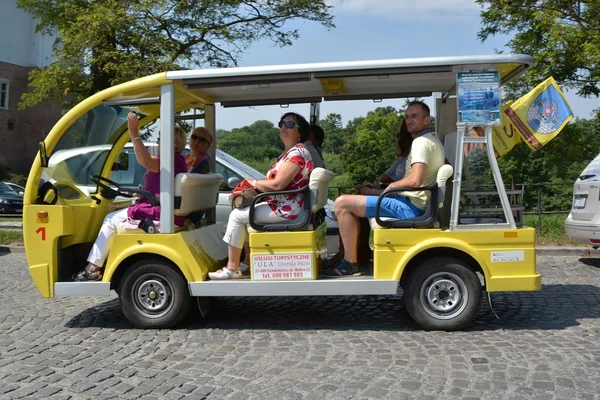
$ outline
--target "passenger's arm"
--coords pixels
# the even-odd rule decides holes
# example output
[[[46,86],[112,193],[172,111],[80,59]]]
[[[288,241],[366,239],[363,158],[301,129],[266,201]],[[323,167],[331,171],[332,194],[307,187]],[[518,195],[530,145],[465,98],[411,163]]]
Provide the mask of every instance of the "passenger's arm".
[[[280,191],[286,190],[289,185],[293,179],[300,171],[300,166],[293,162],[288,161],[282,164],[279,169],[276,176],[274,180],[257,180],[255,183],[255,188],[261,192]]]
[[[160,162],[157,157],[151,156],[144,144],[142,139],[139,134],[139,119],[135,113],[130,112],[127,117],[128,121],[128,131],[133,144],[134,151],[139,164],[148,170],[157,173],[160,169]]]
[[[373,195],[378,196],[386,189],[380,186],[374,186],[369,184],[367,185],[361,185],[357,187],[357,191],[362,195]]]
[[[398,181],[391,183],[387,188],[418,188],[423,185],[424,179],[427,169],[427,165],[420,163],[414,163],[411,167],[411,174]]]
[[[379,178],[379,182],[384,183],[391,183],[393,181],[387,173],[383,173]]]

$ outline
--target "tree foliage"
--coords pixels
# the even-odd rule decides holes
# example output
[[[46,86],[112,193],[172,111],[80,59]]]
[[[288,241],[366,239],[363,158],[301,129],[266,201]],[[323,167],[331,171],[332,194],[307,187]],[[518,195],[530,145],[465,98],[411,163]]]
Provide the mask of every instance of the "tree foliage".
[[[477,36],[483,41],[496,34],[509,34],[512,38],[507,45],[513,52],[528,54],[535,57],[537,66],[520,81],[522,90],[529,89],[551,75],[563,86],[575,89],[580,96],[600,96],[600,2],[596,0],[569,1],[561,0],[523,0],[519,1],[497,0],[475,0],[485,8],[481,13],[483,25]]]
[[[329,28],[334,26],[330,8],[323,0],[73,0],[18,0],[17,4],[39,20],[37,30],[57,37],[53,52],[53,62],[47,68],[33,71],[30,76],[30,85],[33,91],[24,95],[20,107],[32,106],[44,100],[57,101],[67,107],[96,92],[132,79],[163,71],[205,66],[222,67],[236,65],[239,58],[251,44],[261,39],[268,39],[280,46],[287,46],[300,36],[298,30],[288,28],[286,22],[296,19],[315,21]]]
[[[329,113],[325,119],[319,121],[319,125],[325,131],[325,138],[322,147],[324,152],[329,153],[336,154],[340,153],[347,139],[345,130],[343,127],[343,123],[341,115],[336,113]]]
[[[401,117],[397,111],[389,112],[389,110],[380,109],[369,113],[356,130],[356,134],[347,141],[342,156],[345,169],[353,183],[376,182],[380,175],[389,168],[397,156],[395,151],[396,137],[401,121]]]
[[[279,129],[274,126],[270,121],[263,120],[259,120],[248,126],[240,128],[236,128],[231,131],[220,131],[220,136],[217,142],[218,148],[239,159],[261,172],[265,173],[283,151],[284,147],[279,137]]]

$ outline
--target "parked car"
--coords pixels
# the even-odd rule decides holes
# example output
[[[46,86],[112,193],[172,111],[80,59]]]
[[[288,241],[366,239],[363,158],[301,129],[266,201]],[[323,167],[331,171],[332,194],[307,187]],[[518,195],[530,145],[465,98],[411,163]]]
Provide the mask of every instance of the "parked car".
[[[23,196],[24,192],[25,192],[25,188],[19,185],[9,182],[4,182],[2,183],[8,186],[8,187],[14,191],[17,195],[22,196]]]
[[[0,214],[18,214],[22,213],[23,205],[23,201],[22,194],[20,195],[12,188],[6,183],[2,182],[0,185]]]
[[[91,176],[100,174],[111,147],[104,145],[56,151],[49,160],[49,178],[55,181],[65,180],[76,184],[78,188],[88,195],[96,191],[96,184],[92,182]],[[231,210],[231,193],[237,184],[245,178],[266,179],[263,174],[232,156],[219,149],[216,149],[216,173],[221,174],[224,178],[219,191],[219,196],[216,211],[216,220],[226,224]],[[132,144],[128,142],[122,150],[128,154],[129,164],[126,170],[113,171],[111,180],[123,186],[138,186],[141,182],[146,169],[137,162]],[[338,229],[337,222],[333,218],[333,201],[329,200],[325,208],[328,231],[328,253],[336,253],[339,248]],[[147,142],[145,144],[151,154],[158,154],[158,144]],[[182,154],[189,152],[187,147]]]
[[[600,153],[584,170],[575,182],[573,192],[572,209],[565,222],[565,231],[567,236],[573,241],[587,244],[591,244],[595,248],[600,247]]]

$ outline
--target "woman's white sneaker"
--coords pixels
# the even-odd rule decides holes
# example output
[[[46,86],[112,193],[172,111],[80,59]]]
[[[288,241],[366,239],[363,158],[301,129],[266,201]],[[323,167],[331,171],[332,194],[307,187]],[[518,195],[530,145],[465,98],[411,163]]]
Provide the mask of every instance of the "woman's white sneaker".
[[[229,269],[225,267],[215,272],[209,272],[209,277],[213,280],[218,280],[237,279],[241,279],[242,277],[242,273],[239,269],[235,270],[229,270]]]

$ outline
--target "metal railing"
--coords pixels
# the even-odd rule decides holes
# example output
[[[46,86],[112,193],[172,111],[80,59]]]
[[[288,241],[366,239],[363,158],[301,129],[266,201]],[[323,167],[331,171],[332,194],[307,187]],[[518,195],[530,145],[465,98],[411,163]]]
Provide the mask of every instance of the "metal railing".
[[[545,187],[560,186],[567,186],[572,188],[575,182],[561,182],[553,183],[547,182],[545,183],[539,183],[523,184],[523,187],[531,187],[535,189],[537,202],[535,210],[531,211],[531,210],[522,212],[525,215],[537,215],[537,229],[539,233],[542,228],[542,215],[559,214],[569,214],[571,209],[565,210],[551,210],[545,211],[543,205],[543,190]],[[570,199],[572,202],[572,197]]]

